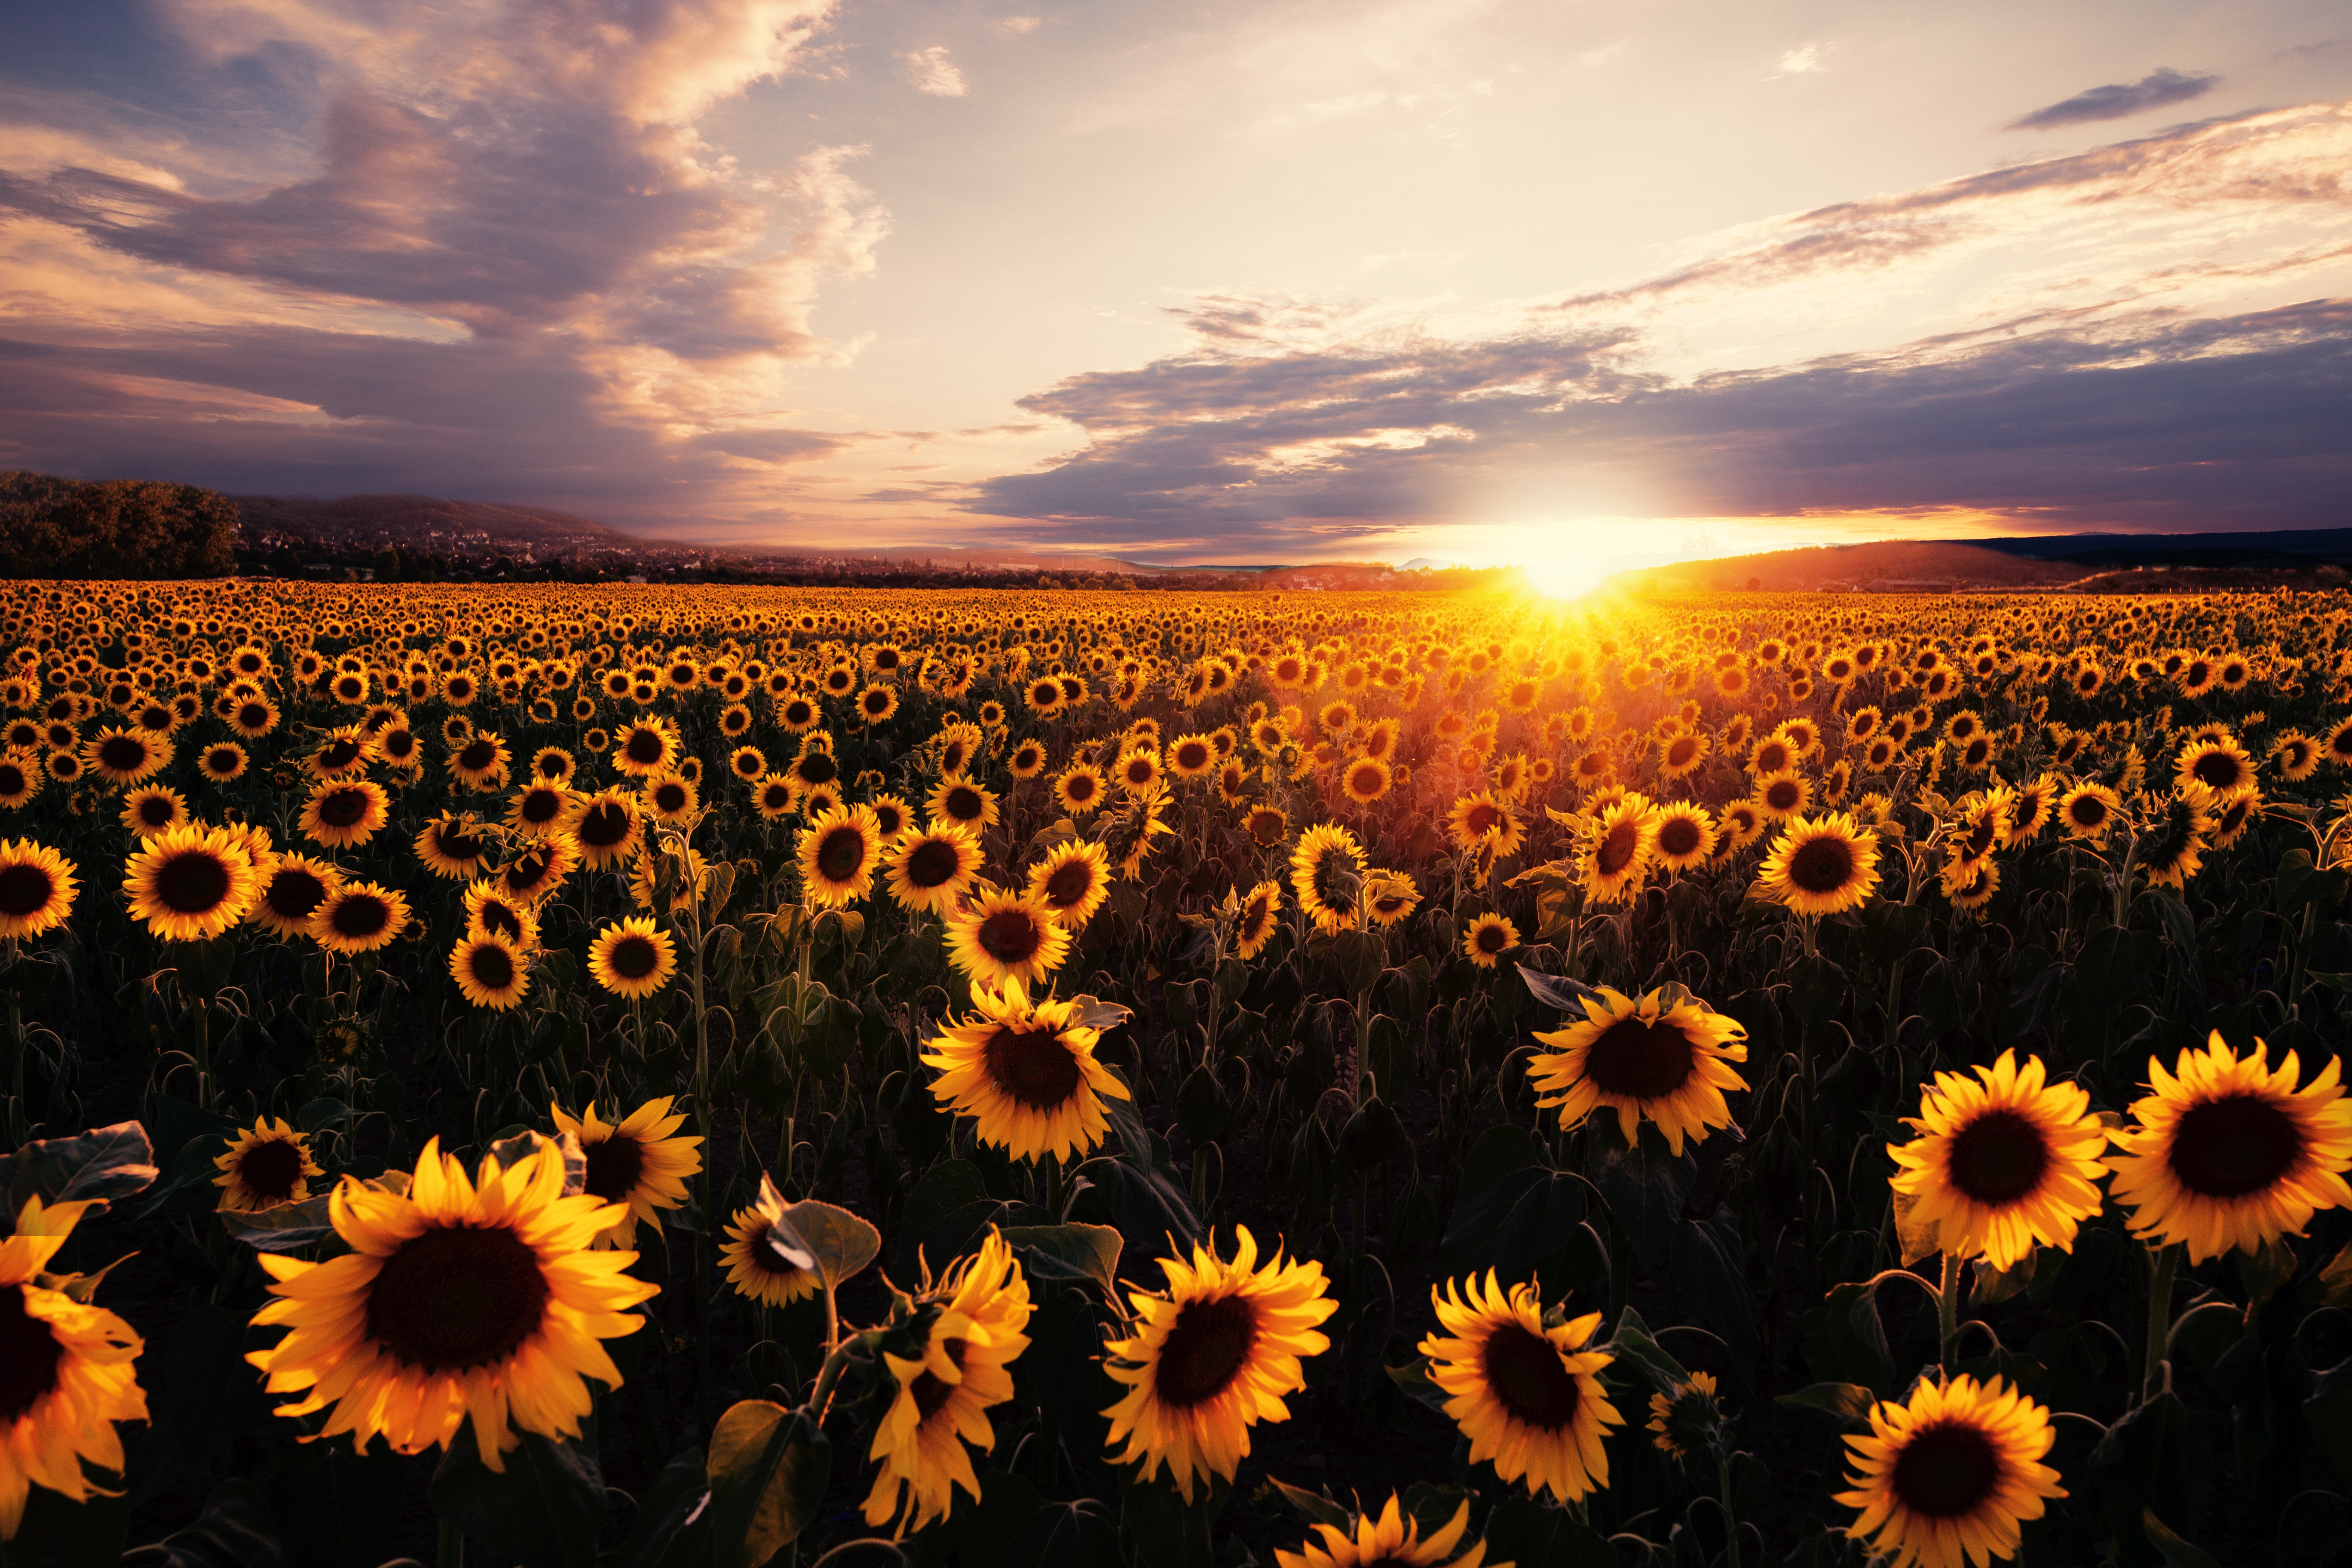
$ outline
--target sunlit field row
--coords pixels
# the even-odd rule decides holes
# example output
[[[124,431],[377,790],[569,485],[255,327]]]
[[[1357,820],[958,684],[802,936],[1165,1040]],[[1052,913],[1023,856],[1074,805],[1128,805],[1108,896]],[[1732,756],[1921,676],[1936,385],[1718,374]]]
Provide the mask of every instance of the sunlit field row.
[[[589,1564],[1452,1565],[2319,1563],[2352,1551],[2352,1111],[2338,1082],[2352,969],[2352,623],[2342,596],[1708,596],[1678,603],[1345,595],[0,583],[0,1563]]]

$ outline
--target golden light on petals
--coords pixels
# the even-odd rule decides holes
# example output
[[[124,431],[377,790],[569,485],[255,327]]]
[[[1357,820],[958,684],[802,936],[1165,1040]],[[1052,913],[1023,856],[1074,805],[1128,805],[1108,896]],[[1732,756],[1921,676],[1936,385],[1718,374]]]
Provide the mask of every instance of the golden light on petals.
[[[1746,1030],[1736,1019],[1712,1010],[1677,987],[1650,992],[1637,999],[1603,986],[1597,995],[1581,999],[1587,1016],[1557,1032],[1536,1032],[1535,1039],[1556,1049],[1531,1057],[1527,1070],[1538,1093],[1538,1107],[1558,1110],[1561,1126],[1571,1129],[1598,1109],[1613,1110],[1628,1147],[1633,1145],[1641,1121],[1654,1121],[1677,1157],[1686,1136],[1704,1139],[1710,1129],[1732,1125],[1724,1094],[1748,1087],[1729,1064],[1747,1060]]]

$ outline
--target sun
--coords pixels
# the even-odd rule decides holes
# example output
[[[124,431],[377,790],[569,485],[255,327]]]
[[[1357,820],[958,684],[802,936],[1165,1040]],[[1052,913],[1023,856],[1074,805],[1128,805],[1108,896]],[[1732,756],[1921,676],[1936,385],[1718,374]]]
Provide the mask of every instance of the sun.
[[[1520,562],[1520,573],[1536,594],[1554,599],[1580,598],[1598,588],[1611,569],[1606,558],[1581,545],[1572,533],[1554,544],[1537,547]]]

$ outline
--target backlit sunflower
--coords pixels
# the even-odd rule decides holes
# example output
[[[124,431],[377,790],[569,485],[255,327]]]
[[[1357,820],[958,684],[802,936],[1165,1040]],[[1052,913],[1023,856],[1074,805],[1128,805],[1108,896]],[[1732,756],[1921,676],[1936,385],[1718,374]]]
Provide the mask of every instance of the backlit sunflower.
[[[580,849],[570,835],[560,833],[531,841],[494,871],[490,879],[502,894],[528,905],[538,905],[549,900],[580,863]]]
[[[323,899],[305,924],[307,935],[331,952],[346,956],[378,951],[397,939],[408,924],[410,910],[404,895],[373,882],[342,882]]]
[[[1516,852],[1524,839],[1524,826],[1506,804],[1488,791],[1479,789],[1457,799],[1448,813],[1448,829],[1455,843],[1465,848],[1482,849],[1499,859]]]
[[[0,938],[12,941],[39,937],[62,924],[70,911],[79,889],[76,865],[56,850],[29,839],[0,842]]]
[[[2176,762],[2176,782],[2184,785],[2192,782],[2218,794],[2252,785],[2255,781],[2255,764],[2236,741],[2225,733],[2185,746]]]
[[[1540,1092],[1538,1107],[1558,1110],[1562,1128],[1573,1128],[1596,1110],[1612,1110],[1629,1148],[1634,1144],[1641,1120],[1654,1122],[1678,1158],[1685,1135],[1703,1140],[1711,1128],[1732,1125],[1724,1092],[1748,1088],[1729,1064],[1747,1060],[1744,1026],[1682,992],[1670,1000],[1663,989],[1635,998],[1603,986],[1597,995],[1580,998],[1587,1016],[1561,1030],[1533,1037],[1556,1050],[1533,1056],[1527,1066],[1532,1083]]]
[[[478,871],[491,847],[490,832],[470,813],[445,812],[425,824],[415,840],[415,851],[419,860],[435,875],[453,880],[467,880]]]
[[[448,971],[471,1005],[502,1011],[514,1007],[529,991],[529,976],[521,948],[512,936],[490,931],[469,931],[454,944],[448,961]]]
[[[1879,1401],[1869,1413],[1871,1433],[1845,1437],[1855,1469],[1845,1478],[1854,1489],[1835,1495],[1835,1500],[1861,1511],[1845,1533],[1891,1560],[1892,1568],[1973,1568],[2019,1553],[2021,1523],[2042,1516],[2047,1500],[2067,1496],[2054,1469],[2040,1462],[2055,1440],[2047,1411],[1997,1378],[1981,1384],[1964,1373],[1945,1384],[1922,1380],[1905,1404]]]
[[[132,790],[126,795],[119,819],[125,827],[142,838],[152,837],[154,834],[189,820],[184,802],[175,791],[161,785],[144,785]]]
[[[2106,1131],[2090,1111],[2088,1093],[2071,1081],[2047,1082],[2042,1061],[2031,1056],[2020,1068],[2013,1051],[2004,1051],[1993,1066],[1974,1068],[1976,1077],[1940,1072],[1922,1093],[1921,1116],[1906,1121],[1921,1135],[1887,1152],[1899,1169],[1889,1180],[1894,1192],[1913,1199],[1912,1221],[1932,1227],[1938,1249],[1958,1260],[1983,1257],[1994,1270],[2007,1270],[2044,1244],[2070,1251],[2080,1222],[2099,1213]]]
[[[994,1433],[983,1411],[1011,1399],[1014,1388],[1007,1368],[1030,1344],[1024,1330],[1033,1311],[1027,1283],[1009,1246],[993,1229],[978,1253],[959,1261],[926,1299],[937,1304],[922,1356],[911,1359],[883,1352],[883,1363],[897,1384],[897,1394],[877,1425],[867,1456],[880,1467],[862,1512],[868,1526],[880,1527],[904,1512],[898,1533],[919,1529],[951,1511],[955,1489],[961,1486],[977,1503],[982,1492],[964,1444],[971,1442],[985,1453],[993,1450]]]
[[[1812,819],[1795,817],[1781,831],[1759,868],[1759,880],[1764,891],[1802,916],[1836,914],[1864,903],[1877,887],[1878,835],[1857,826],[1850,814],[1838,813]]]
[[[646,810],[657,823],[677,824],[691,816],[698,805],[698,790],[694,784],[681,775],[665,773],[649,775],[644,782],[641,796]]]
[[[508,804],[504,824],[511,833],[522,837],[537,838],[559,830],[569,804],[569,792],[558,784],[541,783],[530,784],[518,791]]]
[[[501,736],[486,731],[474,731],[452,748],[446,760],[449,771],[467,791],[486,792],[501,786],[507,778],[512,752]]]
[[[1068,949],[1070,936],[1044,904],[1015,892],[990,888],[946,916],[949,958],[955,967],[976,981],[996,986],[1010,979],[1034,984],[1061,966]]]
[[[904,837],[887,858],[885,887],[894,900],[909,911],[938,912],[955,907],[985,860],[973,832],[951,824],[938,824]]]
[[[2292,1050],[2273,1071],[2260,1038],[2251,1055],[2240,1060],[2215,1030],[2205,1048],[2181,1051],[2171,1073],[2150,1058],[2151,1092],[2129,1107],[2134,1124],[2112,1134],[2120,1152],[2107,1161],[2112,1195],[2126,1211],[2130,1231],[2158,1245],[2185,1241],[2193,1264],[2236,1247],[2251,1255],[2282,1235],[2301,1235],[2315,1209],[2352,1205],[2344,1173],[2352,1167],[2352,1106],[2344,1100],[2340,1058],[2332,1058],[2309,1084],[2299,1088],[2300,1063]]]
[[[1107,1344],[1105,1370],[1130,1391],[1108,1411],[1114,1464],[1140,1464],[1140,1479],[1149,1483],[1165,1465],[1181,1496],[1190,1503],[1195,1484],[1214,1474],[1230,1481],[1250,1448],[1248,1427],[1260,1420],[1286,1420],[1285,1396],[1306,1388],[1300,1359],[1327,1351],[1329,1340],[1317,1330],[1337,1309],[1319,1262],[1286,1262],[1279,1251],[1260,1269],[1255,1237],[1243,1226],[1232,1262],[1218,1258],[1210,1243],[1194,1246],[1190,1264],[1173,1257],[1160,1260],[1169,1288],[1162,1294],[1130,1293],[1139,1326],[1132,1337]]]
[[[13,750],[0,755],[0,807],[14,809],[25,805],[37,795],[46,781],[45,773],[30,752]]]
[[[394,1452],[411,1454],[450,1444],[469,1415],[482,1464],[497,1472],[523,1431],[572,1438],[593,1405],[586,1377],[617,1387],[622,1377],[598,1342],[633,1332],[643,1320],[625,1311],[660,1289],[623,1272],[636,1256],[627,1251],[589,1252],[590,1241],[618,1220],[617,1206],[586,1194],[564,1196],[564,1154],[552,1141],[507,1168],[486,1157],[470,1182],[461,1163],[440,1152],[437,1137],[427,1143],[404,1190],[345,1178],[331,1194],[329,1218],[352,1252],[320,1264],[268,1252],[258,1256],[276,1298],[254,1316],[257,1325],[289,1325],[290,1333],[246,1358],[267,1374],[268,1393],[308,1393],[277,1413],[289,1417],[329,1410],[320,1436],[348,1432],[362,1452],[381,1434]]]
[[[2118,794],[2105,785],[2095,784],[2082,784],[2066,792],[2059,802],[2057,816],[2068,837],[2093,840],[2103,838],[2121,816],[2122,804]]]
[[[637,796],[614,787],[590,794],[574,795],[563,822],[563,834],[576,846],[583,863],[593,872],[627,864],[643,846],[643,826]]]
[[[1653,851],[1656,863],[1672,874],[1703,865],[1715,852],[1718,837],[1713,821],[1705,807],[1688,803],[1675,803],[1656,807],[1653,815]]]
[[[167,738],[143,730],[108,728],[82,743],[79,754],[86,769],[114,785],[126,787],[144,782],[171,762],[174,751]]]
[[[1648,1428],[1653,1434],[1653,1446],[1678,1463],[1705,1451],[1719,1439],[1723,1411],[1717,1400],[1718,1385],[1713,1375],[1704,1371],[1693,1373],[1688,1382],[1678,1384],[1672,1393],[1654,1392],[1650,1394]]]
[[[1049,998],[1032,1004],[1019,980],[1009,980],[998,990],[975,982],[971,992],[979,1014],[950,1025],[926,1043],[931,1052],[919,1059],[941,1071],[930,1089],[936,1100],[954,1114],[974,1118],[980,1141],[1017,1159],[1065,1161],[1099,1147],[1109,1127],[1100,1098],[1129,1099],[1129,1091],[1095,1060],[1099,1030],[1075,1022],[1076,1005]]]
[[[634,721],[618,728],[613,739],[612,759],[614,766],[625,774],[635,779],[673,769],[681,754],[679,738],[674,727],[666,720],[656,718]]]
[[[601,987],[625,999],[640,999],[662,989],[675,972],[677,964],[675,943],[646,917],[630,917],[604,927],[592,942],[587,958],[590,973]]]
[[[727,1268],[729,1282],[740,1295],[771,1307],[782,1307],[814,1295],[821,1283],[820,1276],[809,1264],[814,1261],[779,1225],[787,1206],[764,1173],[757,1203],[736,1211],[719,1247],[719,1262]]]
[[[814,905],[840,909],[870,894],[874,877],[881,862],[881,835],[872,811],[864,805],[832,808],[815,815],[798,837],[797,856],[804,897]]]
[[[1319,930],[1328,933],[1347,929],[1354,923],[1366,863],[1363,850],[1352,833],[1339,825],[1325,823],[1306,828],[1289,860],[1291,886],[1302,910]]]
[[[1588,900],[1602,904],[1628,898],[1639,890],[1654,847],[1657,824],[1650,802],[1636,795],[1617,802],[1587,819],[1590,824],[1576,861],[1580,882]]]
[[[1028,872],[1025,890],[1030,898],[1044,904],[1060,926],[1074,931],[1082,928],[1103,903],[1109,890],[1108,855],[1102,844],[1075,839],[1055,847]]]
[[[688,1199],[687,1180],[702,1170],[701,1136],[677,1136],[688,1117],[672,1113],[673,1097],[651,1099],[616,1124],[600,1119],[592,1101],[577,1119],[557,1105],[550,1107],[558,1131],[574,1134],[586,1158],[585,1192],[600,1201],[627,1208],[625,1215],[593,1239],[593,1247],[631,1247],[640,1220],[661,1231],[660,1210],[680,1208]]]
[[[898,846],[914,830],[915,817],[907,802],[896,795],[877,794],[866,803],[873,815],[883,849],[886,853]]]
[[[72,1201],[46,1206],[37,1195],[29,1197],[16,1216],[14,1234],[0,1241],[0,1541],[14,1540],[22,1525],[31,1488],[39,1486],[79,1503],[105,1490],[89,1478],[84,1460],[104,1472],[121,1473],[126,1459],[114,1423],[148,1418],[146,1402],[132,1366],[144,1343],[122,1319],[52,1285],[80,1284],[80,1276],[59,1281],[44,1272],[92,1202]]]
[[[2216,826],[2208,810],[2215,802],[2210,791],[2191,783],[2167,798],[2139,797],[2147,822],[2137,841],[2136,854],[2149,883],[2185,890],[2187,883],[2200,873]]]
[[[275,934],[289,937],[307,934],[309,920],[322,901],[341,884],[341,873],[332,865],[298,854],[279,854],[269,858],[262,877],[259,895],[250,906],[246,918]]]
[[[371,780],[362,778],[340,781],[322,781],[313,786],[301,812],[300,824],[305,837],[327,848],[352,847],[366,844],[389,821],[389,803],[383,787]]]
[[[1471,1505],[1462,1500],[1449,1522],[1423,1539],[1418,1520],[1403,1513],[1398,1497],[1393,1493],[1377,1518],[1368,1512],[1358,1517],[1353,1536],[1339,1526],[1318,1521],[1312,1526],[1322,1542],[1304,1543],[1300,1552],[1275,1549],[1277,1568],[1481,1568],[1487,1542],[1480,1539],[1460,1556],[1447,1561],[1467,1530]],[[1496,1563],[1492,1568],[1511,1568],[1508,1563]]]
[[[1518,945],[1520,939],[1514,922],[1498,914],[1488,912],[1475,917],[1465,928],[1462,951],[1478,968],[1495,969],[1501,955]]]
[[[1608,1399],[1599,1374],[1614,1358],[1607,1352],[1585,1349],[1601,1318],[1598,1311],[1572,1319],[1547,1313],[1534,1284],[1519,1283],[1504,1291],[1491,1268],[1483,1285],[1474,1277],[1466,1280],[1466,1296],[1449,1279],[1443,1293],[1433,1285],[1430,1295],[1444,1334],[1427,1335],[1417,1348],[1429,1358],[1428,1377],[1450,1396],[1444,1408],[1470,1441],[1472,1464],[1491,1461],[1504,1482],[1522,1482],[1533,1495],[1549,1489],[1559,1502],[1571,1502],[1610,1483],[1605,1438],[1623,1419]]]
[[[306,1138],[282,1119],[261,1118],[247,1129],[241,1129],[214,1163],[223,1173],[213,1180],[223,1190],[216,1206],[223,1211],[257,1212],[302,1201],[310,1194],[309,1179],[322,1176],[325,1173],[315,1163]]]
[[[124,884],[133,918],[145,923],[157,937],[170,941],[202,941],[218,935],[240,920],[259,891],[263,880],[241,838],[228,830],[190,822],[146,839],[126,864]]]

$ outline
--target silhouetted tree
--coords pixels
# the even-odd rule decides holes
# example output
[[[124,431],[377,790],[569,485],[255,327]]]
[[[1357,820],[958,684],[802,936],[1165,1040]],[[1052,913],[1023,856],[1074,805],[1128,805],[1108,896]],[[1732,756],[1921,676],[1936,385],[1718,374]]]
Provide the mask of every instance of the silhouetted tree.
[[[17,470],[0,473],[0,576],[24,578],[163,578],[225,575],[235,570],[234,542],[239,520],[236,505],[223,495],[194,486],[147,480],[115,480],[89,483]]]

